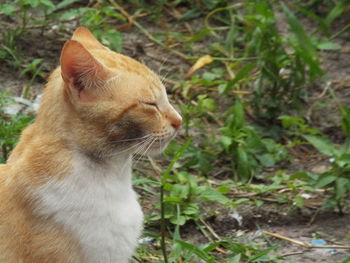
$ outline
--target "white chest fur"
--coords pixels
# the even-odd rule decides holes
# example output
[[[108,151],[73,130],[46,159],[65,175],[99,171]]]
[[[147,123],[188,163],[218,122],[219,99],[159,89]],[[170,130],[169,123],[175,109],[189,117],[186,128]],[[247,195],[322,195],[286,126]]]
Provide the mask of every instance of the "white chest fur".
[[[137,243],[137,239],[141,231],[143,217],[141,209],[137,201],[136,195],[132,188],[131,181],[131,158],[126,158],[106,167],[98,167],[93,165],[82,157],[78,157],[73,162],[73,168],[71,174],[65,178],[60,180],[52,180],[39,189],[39,198],[42,202],[38,211],[41,215],[46,215],[51,217],[58,223],[62,224],[66,230],[70,232],[79,241],[87,263],[124,263],[128,262]]]

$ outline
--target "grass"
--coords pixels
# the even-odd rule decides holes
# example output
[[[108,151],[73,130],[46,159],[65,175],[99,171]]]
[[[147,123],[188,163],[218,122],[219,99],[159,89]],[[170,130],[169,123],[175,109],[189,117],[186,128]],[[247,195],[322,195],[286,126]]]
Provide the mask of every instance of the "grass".
[[[308,195],[321,196],[323,202],[314,208],[314,216],[329,208],[340,213],[347,212],[350,188],[348,147],[350,110],[342,105],[337,105],[341,122],[337,124],[345,140],[335,143],[303,116],[310,97],[310,87],[323,82],[324,73],[319,59],[323,51],[342,49],[335,41],[346,32],[347,27],[332,26],[347,12],[347,1],[332,1],[325,3],[319,0],[275,3],[265,0],[260,1],[246,0],[233,4],[229,1],[160,1],[149,8],[149,4],[142,0],[124,1],[91,1],[87,6],[76,0],[65,0],[56,5],[52,0],[27,1],[19,0],[0,4],[1,27],[10,29],[1,33],[0,60],[16,71],[26,84],[21,95],[29,99],[31,86],[40,78],[44,78],[43,58],[34,57],[28,62],[19,44],[24,37],[36,34],[45,37],[45,32],[54,25],[59,35],[71,30],[68,24],[76,22],[90,28],[102,43],[117,51],[122,51],[122,40],[132,31],[156,50],[163,50],[152,57],[162,61],[164,67],[172,70],[163,78],[168,87],[171,99],[178,105],[184,118],[184,127],[177,139],[169,146],[161,160],[146,159],[136,167],[134,184],[146,209],[146,224],[143,241],[132,262],[287,262],[279,253],[280,244],[259,232],[254,238],[241,231],[219,231],[214,219],[227,212],[238,211],[242,208],[265,210],[272,206],[292,214],[305,207]],[[10,116],[0,109],[0,143],[3,163],[15,144],[20,132],[33,118],[26,113]],[[326,171],[317,173],[307,169],[293,170],[294,161],[312,160],[314,156],[334,160]],[[1,94],[0,99],[1,109],[11,102],[10,94]],[[312,21],[316,24],[313,31],[306,29],[301,21]],[[323,95],[334,100],[335,94],[329,86]],[[170,58],[165,63],[160,54],[167,54]],[[321,13],[316,6],[322,6]]]

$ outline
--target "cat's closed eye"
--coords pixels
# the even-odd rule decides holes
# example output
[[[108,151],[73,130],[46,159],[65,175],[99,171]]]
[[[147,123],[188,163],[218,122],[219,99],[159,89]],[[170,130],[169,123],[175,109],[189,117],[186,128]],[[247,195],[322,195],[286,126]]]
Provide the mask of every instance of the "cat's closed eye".
[[[156,107],[154,108],[158,109],[158,105],[154,102],[149,102],[141,101],[142,104],[150,107]]]

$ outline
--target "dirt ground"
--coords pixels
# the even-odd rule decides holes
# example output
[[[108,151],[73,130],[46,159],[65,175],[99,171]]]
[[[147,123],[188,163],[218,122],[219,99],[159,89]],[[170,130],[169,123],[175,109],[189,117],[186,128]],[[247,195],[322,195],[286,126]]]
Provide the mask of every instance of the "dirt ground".
[[[229,211],[222,211],[221,215],[214,218],[209,218],[208,221],[220,236],[229,236],[241,231],[253,238],[260,236],[260,230],[265,230],[301,241],[309,243],[314,239],[323,239],[330,244],[337,244],[350,245],[349,237],[350,229],[350,212],[342,216],[335,213],[320,214],[314,217],[314,221],[310,223],[317,210],[302,210],[294,209],[291,214],[287,208],[275,207],[268,209],[248,208],[238,208],[237,212],[242,218],[240,225]],[[343,50],[322,52],[322,63],[327,75],[324,80],[320,81],[317,86],[310,87],[311,91],[310,103],[305,108],[305,117],[324,131],[336,137],[338,119],[335,105],[339,102],[350,105],[350,45],[350,33],[348,32],[336,40],[343,48]],[[171,79],[166,80],[166,84],[170,87],[178,80],[182,78],[190,66],[180,58],[171,54],[152,42],[137,30],[133,28],[123,34],[123,53],[143,62],[162,75],[176,72],[177,80],[175,75],[171,75]],[[58,63],[60,50],[64,42],[76,26],[72,23],[65,34],[58,34],[51,29],[41,37],[40,32],[31,31],[25,35],[20,43],[20,49],[27,62],[35,58],[44,58],[44,65],[42,70],[48,75]],[[331,263],[340,262],[350,257],[350,250],[341,250],[331,251],[316,249],[307,249],[288,242],[265,236],[272,241],[279,244],[278,252],[285,258],[285,262],[298,263]],[[14,96],[19,96],[29,80],[24,77],[20,77],[18,72],[2,62],[0,69],[0,90],[10,90]],[[42,92],[46,79],[38,79],[33,85],[30,95],[31,99]],[[331,98],[329,94],[325,91],[326,85],[331,85],[335,90],[337,99]],[[192,240],[204,240],[199,232],[188,229],[189,234],[193,234]],[[159,29],[153,25],[146,27],[151,33]],[[313,166],[318,166],[321,164],[316,162]]]

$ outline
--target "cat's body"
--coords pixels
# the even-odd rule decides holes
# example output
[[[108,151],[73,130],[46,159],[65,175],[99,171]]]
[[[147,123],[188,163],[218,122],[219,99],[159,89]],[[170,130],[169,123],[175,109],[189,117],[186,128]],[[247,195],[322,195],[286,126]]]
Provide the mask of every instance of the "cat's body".
[[[43,101],[35,122],[25,129],[17,146],[11,154],[7,164],[0,166],[0,263],[127,263],[136,247],[138,237],[142,229],[142,212],[131,184],[131,155],[138,150],[142,154],[162,151],[181,124],[181,118],[171,106],[167,100],[164,88],[156,75],[143,65],[129,58],[113,52],[103,47],[85,28],[79,28],[63,49],[61,57],[61,66],[53,72],[45,90]]]

